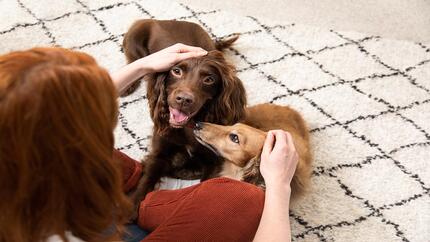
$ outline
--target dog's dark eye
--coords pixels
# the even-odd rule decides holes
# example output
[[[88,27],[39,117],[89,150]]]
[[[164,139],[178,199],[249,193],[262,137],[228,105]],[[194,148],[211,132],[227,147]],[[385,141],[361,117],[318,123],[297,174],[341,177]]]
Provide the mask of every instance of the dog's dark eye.
[[[232,142],[239,144],[239,139],[238,135],[232,133],[228,135],[230,136],[229,137]]]
[[[176,67],[175,67],[171,69],[171,73],[176,76],[181,76],[182,72],[182,70],[180,68]]]
[[[205,78],[204,77],[203,83],[207,85],[210,85],[214,83],[215,81],[215,79],[213,77],[209,76]]]

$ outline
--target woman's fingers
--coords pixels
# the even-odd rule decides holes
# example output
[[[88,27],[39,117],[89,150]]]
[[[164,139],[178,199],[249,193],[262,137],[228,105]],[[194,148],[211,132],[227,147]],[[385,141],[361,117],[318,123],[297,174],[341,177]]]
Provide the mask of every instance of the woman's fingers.
[[[179,49],[179,51],[180,53],[191,52],[203,53],[207,53],[207,51],[202,48],[199,47],[189,46],[186,45]]]
[[[272,151],[275,139],[273,134],[272,131],[269,131],[267,134],[265,141],[263,146],[262,155],[267,157],[271,152]]]
[[[285,132],[287,140],[287,143],[288,147],[291,152],[295,152],[296,151],[293,140],[292,136],[289,132]]]
[[[202,48],[193,46],[185,45],[181,43],[178,43],[164,49],[168,52],[175,54],[174,59],[173,61],[176,63],[184,60],[190,58],[200,57],[206,55],[208,52]]]
[[[287,145],[287,139],[286,132],[282,130],[275,130],[273,131],[275,138],[275,145],[273,148],[274,153],[276,151],[281,152],[285,152],[284,149],[286,149]]]
[[[176,62],[177,62],[190,58],[203,56],[207,54],[207,52],[203,50],[204,51],[194,52],[186,52],[177,54]]]
[[[168,48],[173,48],[171,49],[178,53],[195,52],[204,52],[208,53],[205,50],[199,47],[191,46],[180,43],[178,43]]]

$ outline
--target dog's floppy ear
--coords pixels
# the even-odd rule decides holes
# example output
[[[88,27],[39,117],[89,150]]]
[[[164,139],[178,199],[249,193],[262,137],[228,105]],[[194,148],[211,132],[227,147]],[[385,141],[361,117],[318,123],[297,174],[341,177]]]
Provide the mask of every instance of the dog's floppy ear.
[[[262,188],[265,189],[265,186],[264,179],[261,174],[260,171],[261,154],[260,154],[250,160],[244,168],[243,182],[244,181],[253,184]]]
[[[168,121],[169,113],[167,101],[166,84],[167,73],[157,73],[152,75],[148,78],[147,93],[148,103],[149,103],[151,119],[153,120],[154,124],[154,130],[161,135],[168,129],[169,125]]]
[[[238,122],[244,117],[246,104],[246,92],[241,80],[236,75],[236,71],[235,67],[227,62],[221,51],[212,51],[208,54],[213,60],[222,80],[220,89],[219,96],[214,99],[210,105],[208,122],[214,122],[226,125]]]

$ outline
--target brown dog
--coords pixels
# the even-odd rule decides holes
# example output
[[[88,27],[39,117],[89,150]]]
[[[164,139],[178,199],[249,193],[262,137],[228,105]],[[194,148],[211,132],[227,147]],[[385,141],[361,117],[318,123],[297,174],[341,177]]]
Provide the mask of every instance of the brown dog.
[[[298,197],[306,191],[309,185],[311,172],[311,156],[309,148],[309,134],[305,123],[299,113],[288,107],[269,104],[263,104],[251,107],[247,111],[247,117],[244,123],[239,123],[232,126],[224,126],[208,123],[197,123],[194,129],[194,133],[198,141],[210,149],[218,155],[224,158],[225,162],[219,176],[224,176],[254,184],[265,189],[264,181],[259,171],[260,157],[263,146],[268,130],[281,129],[288,131],[292,136],[297,151],[299,155],[299,161],[291,185],[293,199]]]
[[[195,140],[191,126],[196,122],[209,122],[218,124],[229,125],[236,123],[245,116],[246,96],[243,84],[236,75],[234,67],[226,61],[221,50],[231,45],[238,37],[234,37],[224,41],[213,41],[205,31],[197,24],[181,21],[140,20],[133,24],[125,36],[124,41],[125,53],[129,62],[155,52],[179,42],[185,44],[201,47],[209,51],[208,55],[202,57],[189,59],[179,62],[167,72],[157,73],[146,78],[147,84],[147,96],[154,127],[150,153],[143,162],[145,166],[145,173],[134,196],[134,201],[136,205],[151,191],[162,176],[167,176],[184,179],[207,179],[216,175],[222,164],[222,160]]]

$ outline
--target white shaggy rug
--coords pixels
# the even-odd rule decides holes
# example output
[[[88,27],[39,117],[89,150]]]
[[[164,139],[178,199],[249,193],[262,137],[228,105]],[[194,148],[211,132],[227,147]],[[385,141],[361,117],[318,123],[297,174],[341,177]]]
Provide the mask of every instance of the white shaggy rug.
[[[242,33],[236,45],[228,52],[228,56],[237,67],[239,74],[247,89],[250,104],[269,102],[292,106],[301,112],[311,128],[314,158],[313,191],[291,210],[293,240],[301,241],[430,241],[430,48],[430,44],[398,41],[357,33],[318,29],[311,27],[241,16],[221,11],[202,11],[193,7],[166,0],[99,0],[69,0],[65,1],[47,0],[0,0],[0,53],[42,45],[58,45],[88,52],[110,71],[116,70],[125,63],[121,48],[123,34],[133,21],[142,18],[179,19],[200,23],[213,37],[223,37],[233,33]],[[121,100],[119,125],[116,131],[116,146],[134,158],[141,158],[147,151],[152,127],[143,87],[137,93]]]

